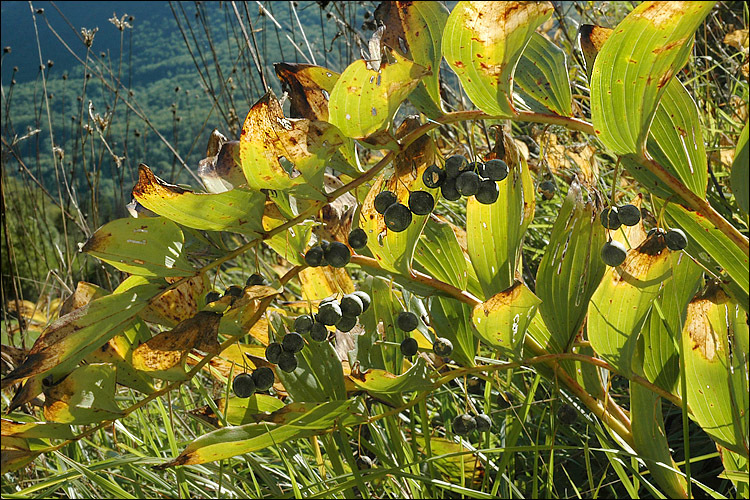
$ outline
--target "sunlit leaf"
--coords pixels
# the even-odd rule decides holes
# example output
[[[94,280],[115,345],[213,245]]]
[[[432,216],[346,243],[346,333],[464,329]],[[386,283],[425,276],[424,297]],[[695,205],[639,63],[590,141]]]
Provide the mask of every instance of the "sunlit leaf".
[[[214,431],[199,437],[190,443],[182,453],[173,461],[163,464],[158,468],[164,468],[182,465],[197,464],[215,461],[276,446],[291,440],[323,433],[337,425],[346,426],[356,425],[366,420],[364,405],[360,398],[348,401],[340,401],[318,404],[287,424],[282,425],[265,422],[225,428]]]
[[[494,295],[483,303],[476,306],[472,313],[472,321],[480,339],[505,355],[513,357],[520,357],[527,328],[535,314],[541,301],[525,284],[516,281],[511,287]]]
[[[445,28],[442,47],[443,55],[460,80],[463,88],[473,103],[480,109],[488,114],[510,116],[516,113],[513,104],[513,76],[519,59],[527,43],[538,26],[550,17],[553,7],[549,2],[523,2],[461,1],[453,8]]]
[[[119,270],[142,276],[189,276],[195,274],[195,271],[186,259],[183,246],[184,236],[177,224],[163,217],[133,219],[129,218],[117,219],[104,225],[93,234],[80,250],[86,252],[112,265]]]
[[[284,117],[282,109],[273,92],[269,91],[257,102],[251,108],[245,120],[240,138],[240,163],[250,188],[257,190],[264,189],[290,190],[303,198],[320,198],[325,163],[342,143],[342,138],[338,130],[329,123],[304,119],[292,119]]]
[[[68,297],[61,306],[59,312],[59,316],[61,317],[89,303],[90,301],[108,294],[108,292],[97,285],[83,281],[79,281],[73,294]]]
[[[45,390],[44,416],[48,421],[80,425],[99,422],[120,417],[122,413],[115,401],[116,374],[114,366],[110,364],[96,363],[79,367],[61,381]]]
[[[43,438],[66,439],[72,439],[74,435],[70,426],[71,425],[51,422],[22,422],[9,419],[3,417],[1,427],[1,433],[3,438],[9,437],[26,438]]]
[[[460,289],[465,289],[468,281],[468,264],[456,236],[448,222],[442,221],[436,217],[430,217],[425,226],[423,234],[419,238],[414,256],[415,260],[426,270],[428,274],[442,281],[450,284]]]
[[[261,220],[265,195],[259,192],[241,188],[237,188],[220,193],[196,193],[178,186],[171,185],[160,179],[144,164],[139,165],[139,181],[133,189],[133,197],[144,206],[158,214],[182,225],[200,230],[227,231],[255,235],[262,231]]]
[[[329,105],[329,122],[338,127],[345,136],[357,139],[363,143],[386,147],[393,147],[391,137],[382,134],[390,128],[394,116],[400,105],[417,86],[421,78],[428,74],[428,70],[395,52],[390,51],[395,62],[384,63],[377,71],[368,68],[366,61],[358,59],[349,65],[338,80],[331,93]]]
[[[584,201],[580,185],[575,181],[570,187],[553,227],[549,242],[538,268],[536,283],[536,293],[542,302],[539,307],[539,311],[551,333],[550,344],[546,347],[552,352],[564,352],[583,326],[589,300],[598,286],[607,268],[599,256],[600,249],[606,240],[606,229],[599,223],[596,203],[592,200]]]
[[[234,140],[230,141],[215,128],[210,135],[205,159],[199,161],[197,172],[209,193],[221,193],[243,185],[246,181],[239,162],[239,141]]]
[[[516,278],[521,262],[521,251],[523,239],[527,228],[533,218],[535,205],[533,182],[526,162],[510,136],[503,134],[503,140],[505,155],[502,159],[507,163],[510,171],[507,178],[497,183],[499,188],[499,199],[494,203],[489,205],[481,204],[473,197],[467,201],[466,230],[468,252],[485,296],[489,297],[510,287]]]
[[[648,317],[653,301],[658,294],[663,282],[671,277],[670,262],[670,252],[666,247],[663,236],[654,234],[636,248],[629,250],[626,259],[621,266],[609,268],[588,305],[588,336],[597,354],[626,376],[632,373],[631,364],[635,351],[638,335]]]
[[[559,115],[572,116],[572,97],[565,53],[554,43],[539,33],[533,33],[516,67],[515,78],[516,84],[527,94],[550,111]]]
[[[213,402],[220,411],[225,412],[225,417],[228,424],[234,426],[263,421],[266,416],[271,413],[284,407],[284,404],[276,397],[264,394],[257,393],[247,398],[240,398],[235,396],[231,396],[228,401],[223,398],[217,399]],[[190,415],[214,427],[220,427],[220,420],[209,405],[189,411]]]
[[[298,368],[289,374],[277,369],[277,375],[294,402],[303,402],[331,400],[342,400],[346,398],[346,393],[342,365],[336,352],[330,342],[317,342],[309,338],[309,334],[305,334],[306,346],[297,356]]]
[[[344,294],[352,293],[354,290],[354,285],[352,280],[344,268],[334,268],[330,266],[324,266],[322,267],[308,267],[302,270],[299,276],[302,286],[302,296],[303,300],[315,301],[331,296],[340,292]]]
[[[439,85],[439,69],[442,58],[441,43],[449,13],[440,2],[393,2],[381,2],[373,16],[387,27],[382,38],[382,43],[393,49],[400,51],[404,55],[431,73],[424,77],[410,97],[411,102],[426,115],[434,118],[442,112]]]
[[[712,284],[704,293],[696,297],[689,305],[685,325],[682,332],[683,351],[685,355],[685,370],[688,394],[687,399],[693,417],[708,435],[722,446],[747,458],[748,442],[748,361],[747,352],[736,348],[730,351],[729,337],[736,339],[748,337],[747,315],[718,288]]]
[[[324,67],[309,64],[287,63],[275,63],[274,67],[276,74],[281,82],[283,90],[288,93],[290,100],[290,116],[296,118],[304,118],[311,120],[328,121],[328,103],[331,92],[340,74]]]
[[[277,252],[280,256],[294,265],[304,265],[304,252],[307,247],[310,240],[311,232],[314,221],[309,220],[296,224],[295,226],[266,239],[266,243]],[[275,203],[270,201],[266,202],[262,220],[263,224],[263,229],[268,232],[275,228],[288,222],[289,218],[281,212]]]
[[[398,376],[384,370],[372,369],[358,373],[352,372],[350,378],[358,388],[372,393],[378,395],[383,395],[400,394],[404,392],[411,392],[431,389],[433,384],[428,371],[424,358],[418,357],[415,363],[405,372]]]
[[[692,46],[692,35],[713,7],[713,2],[643,2],[634,9],[617,27],[602,47],[593,65],[591,81],[591,97],[592,119],[596,134],[609,149],[618,154],[640,154],[645,146],[650,126],[665,88],[670,81],[688,60]]]
[[[204,294],[209,285],[207,276],[202,274],[189,279],[185,282],[168,291],[150,303],[140,314],[143,319],[149,322],[171,327],[195,315],[198,311],[198,298]],[[142,277],[131,276],[126,281],[135,281],[146,284],[148,280]],[[176,282],[177,278],[167,277],[166,282],[170,284]]]

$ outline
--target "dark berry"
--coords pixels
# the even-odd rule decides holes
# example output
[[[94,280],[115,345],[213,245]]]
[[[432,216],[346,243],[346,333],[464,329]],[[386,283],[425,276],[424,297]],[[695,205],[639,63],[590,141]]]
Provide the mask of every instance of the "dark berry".
[[[232,385],[233,391],[236,396],[242,398],[247,398],[253,395],[256,390],[256,385],[251,375],[247,373],[241,373],[234,378]]]
[[[331,266],[337,268],[344,268],[349,262],[351,257],[351,253],[348,247],[344,244],[340,242],[331,242],[326,251],[325,252],[325,261]]]
[[[671,229],[666,233],[665,238],[667,247],[671,250],[676,251],[682,250],[686,248],[688,244],[687,238],[684,232],[680,229]]]
[[[480,179],[478,175],[474,172],[469,171],[460,174],[456,180],[456,189],[461,195],[467,197],[475,195],[479,189]]]
[[[618,211],[616,207],[610,207],[606,208],[601,212],[600,217],[601,224],[608,229],[615,230],[619,228],[621,224],[620,220],[618,216]]]
[[[361,298],[354,294],[346,294],[341,300],[340,306],[341,312],[344,317],[356,317],[362,314],[364,305],[363,304]]]
[[[310,315],[301,315],[295,319],[294,324],[294,331],[303,334],[308,333],[312,327],[314,323],[314,318]]]
[[[499,189],[495,181],[491,180],[484,180],[480,182],[479,188],[475,196],[476,200],[480,203],[489,205],[494,203],[497,199],[499,195]]]
[[[356,228],[349,233],[348,238],[348,242],[350,246],[356,250],[362,249],[366,247],[368,238],[366,232],[361,228]]]
[[[442,184],[446,177],[445,171],[438,166],[434,164],[426,168],[424,172],[422,177],[424,185],[429,188],[438,188]]]
[[[601,258],[605,264],[611,267],[615,267],[621,265],[625,260],[627,253],[626,247],[620,243],[613,240],[604,244],[601,249]]]
[[[320,305],[317,313],[316,320],[324,325],[333,326],[342,318],[342,312],[338,303],[334,302],[327,302]]]
[[[317,342],[321,342],[326,340],[328,336],[328,331],[325,325],[316,321],[312,326],[310,333],[311,339]]]
[[[666,234],[666,231],[660,228],[651,228],[647,233],[647,237],[649,238],[656,234],[660,234],[663,238]]]
[[[282,342],[282,346],[283,350],[287,352],[296,353],[300,351],[304,348],[305,343],[303,337],[298,333],[294,332],[290,332],[283,337]]]
[[[242,287],[238,285],[231,285],[231,286],[227,288],[224,294],[224,297],[228,295],[237,298],[241,297],[243,293],[243,287]]]
[[[246,286],[250,286],[261,285],[267,286],[269,283],[263,276],[257,273],[254,273],[248,278],[246,282]]]
[[[259,367],[252,373],[252,377],[256,387],[256,391],[266,391],[272,387],[275,380],[274,372],[271,368],[267,367]]]
[[[278,365],[281,370],[285,372],[290,373],[294,371],[298,367],[298,362],[295,354],[291,352],[283,351],[279,358]]]
[[[397,326],[402,330],[406,332],[410,332],[417,328],[419,320],[416,314],[412,312],[407,311],[403,311],[398,314],[397,319]]]
[[[406,357],[410,357],[416,354],[418,349],[418,345],[417,341],[413,338],[410,337],[403,340],[400,346],[401,354]]]
[[[280,355],[282,353],[283,349],[281,344],[277,342],[273,342],[268,345],[265,350],[265,354],[267,361],[274,364],[278,364]]]
[[[397,203],[392,205],[385,211],[384,220],[386,227],[390,230],[396,232],[401,232],[407,229],[411,223],[412,219],[412,212],[404,204]]]
[[[370,297],[366,292],[362,291],[356,291],[352,293],[361,299],[363,307],[362,311],[365,312],[369,307],[371,302],[371,298]]]
[[[538,188],[540,192],[545,200],[549,200],[554,197],[554,195],[557,189],[555,183],[549,180],[541,182]]]
[[[434,197],[429,192],[423,191],[414,191],[410,193],[408,203],[409,209],[416,215],[426,215],[433,211],[435,203]]]
[[[396,194],[387,190],[380,193],[375,197],[374,202],[374,207],[379,214],[384,214],[387,209],[393,204],[397,203],[397,198]]]
[[[349,317],[345,316],[337,323],[336,328],[343,332],[348,332],[352,330],[357,323],[357,317]]]
[[[481,433],[489,431],[491,429],[492,423],[490,416],[483,414],[479,414],[475,416],[476,426],[476,430]]]
[[[455,155],[448,158],[445,163],[445,170],[447,178],[456,178],[460,173],[465,171],[468,167],[468,160],[464,156],[460,155]]]
[[[508,176],[508,166],[503,160],[497,159],[493,159],[484,163],[482,168],[479,169],[479,175],[486,179],[496,181],[502,181]]]
[[[219,293],[215,291],[211,291],[206,295],[205,300],[207,304],[215,301],[220,299],[221,297]]]
[[[441,195],[448,201],[455,201],[461,198],[461,194],[457,191],[456,186],[456,178],[446,178],[446,179],[441,186]]]
[[[617,212],[618,218],[621,223],[627,226],[634,226],[640,222],[641,218],[641,213],[639,208],[631,204],[627,204],[622,206],[618,207]]]
[[[325,258],[325,253],[323,247],[319,245],[317,245],[310,248],[306,253],[304,258],[307,265],[311,267],[317,267],[322,266]]]
[[[433,350],[435,354],[442,357],[446,357],[451,355],[453,350],[453,346],[450,340],[444,338],[438,337],[433,344]]]
[[[566,403],[561,405],[558,411],[557,417],[561,424],[566,425],[572,425],[576,421],[578,414],[577,410],[573,406]]]
[[[477,428],[477,424],[476,420],[472,415],[466,414],[456,416],[452,423],[453,432],[458,435],[464,436],[469,434]]]

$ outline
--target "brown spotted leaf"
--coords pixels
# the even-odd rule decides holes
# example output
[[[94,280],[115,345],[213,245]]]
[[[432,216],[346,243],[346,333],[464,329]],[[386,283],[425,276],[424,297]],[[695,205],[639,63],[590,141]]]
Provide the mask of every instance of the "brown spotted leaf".
[[[340,74],[324,67],[307,64],[283,63],[275,63],[274,68],[276,73],[281,82],[283,90],[288,93],[290,100],[290,114],[292,118],[304,118],[309,120],[328,121],[328,101],[332,90]]]
[[[246,181],[239,162],[239,141],[230,141],[215,128],[209,139],[206,157],[199,162],[198,175],[210,193],[221,193],[243,185]]]
[[[203,294],[208,286],[206,274],[196,276],[168,291],[150,303],[140,314],[141,318],[149,322],[166,326],[173,327],[182,321],[195,315],[198,310],[197,298]],[[166,282],[172,284],[180,278],[166,277]],[[143,279],[138,277],[131,277],[126,280]]]

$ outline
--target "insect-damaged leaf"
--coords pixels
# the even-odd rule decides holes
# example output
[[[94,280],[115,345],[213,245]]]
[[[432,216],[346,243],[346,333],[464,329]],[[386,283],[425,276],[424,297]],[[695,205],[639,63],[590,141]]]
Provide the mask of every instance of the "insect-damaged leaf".
[[[181,229],[172,221],[164,217],[134,219],[130,218],[117,219],[102,226],[90,237],[81,250],[90,254],[112,265],[119,270],[141,276],[188,276],[196,274],[184,255],[184,236]]]
[[[748,442],[748,407],[749,403],[748,388],[748,332],[747,315],[736,302],[729,299],[715,283],[711,283],[705,292],[699,295],[690,303],[682,335],[687,391],[687,401],[693,417],[710,437],[722,446],[747,458]]]
[[[264,189],[289,190],[302,198],[321,198],[322,186],[325,163],[342,143],[343,139],[336,127],[322,121],[312,121],[304,118],[292,119],[284,117],[282,108],[271,90],[257,102],[251,108],[244,122],[240,139],[240,162],[249,187],[256,190]]]
[[[565,53],[554,43],[539,33],[533,33],[518,63],[515,74],[515,82],[523,91],[549,111],[561,115],[572,116],[572,97]]]
[[[360,398],[354,400],[319,403],[311,407],[306,406],[307,411],[296,418],[283,425],[266,422],[248,424],[216,430],[202,436],[191,442],[183,452],[174,460],[158,467],[162,469],[182,465],[206,463],[260,450],[273,446],[277,446],[290,440],[324,433],[336,426],[352,426],[364,422],[366,409]]]
[[[640,154],[644,148],[651,123],[666,86],[687,61],[691,50],[693,33],[713,7],[714,2],[642,2],[622,21],[603,45],[593,65],[591,80],[591,97],[592,119],[596,134],[609,149],[618,154]]]
[[[463,1],[458,3],[449,16],[444,33],[442,49],[445,59],[458,76],[465,91],[475,105],[488,114],[509,116],[515,114],[513,103],[513,75],[518,61],[527,43],[537,27],[550,17],[553,7],[549,2],[523,2]]]
[[[36,341],[24,363],[2,380],[2,388],[36,375],[55,369],[63,373],[69,372],[87,355],[127,328],[152,297],[160,290],[159,286],[151,284],[139,286],[123,291],[117,291],[111,295],[99,298],[59,319],[50,325]]]
[[[120,417],[122,413],[115,401],[116,371],[113,365],[105,363],[94,363],[79,367],[59,382],[45,391],[44,417],[48,421],[81,425],[95,423]]]
[[[535,203],[533,182],[526,162],[511,137],[498,129],[498,138],[494,151],[484,159],[498,158],[503,159],[509,167],[509,173],[507,178],[497,183],[499,190],[499,197],[496,203],[488,205],[481,204],[473,197],[467,201],[466,230],[468,252],[485,296],[489,297],[510,287],[516,278],[521,264],[521,251],[523,239],[527,228],[534,216]],[[504,151],[504,156],[497,156]]]
[[[384,217],[374,209],[374,199],[382,191],[387,189],[396,194],[398,203],[408,206],[409,195],[411,191],[428,191],[437,201],[439,189],[428,189],[423,182],[422,175],[425,169],[435,161],[436,148],[432,139],[426,135],[421,137],[408,146],[404,152],[396,156],[394,163],[395,170],[392,176],[386,180],[384,176],[380,176],[374,183],[363,203],[361,212],[359,225],[368,235],[367,247],[383,269],[409,275],[412,268],[411,264],[416,244],[429,215],[413,215],[411,223],[405,231],[395,232],[386,228]],[[397,137],[401,138],[419,126],[419,119],[409,116],[398,128]]]
[[[497,349],[505,355],[515,358],[520,358],[526,331],[541,301],[525,284],[516,281],[510,288],[494,295],[485,302],[476,306],[472,313],[472,320],[479,337],[490,346]]]
[[[341,130],[345,136],[360,140],[363,144],[381,147],[392,147],[392,138],[385,132],[390,128],[394,115],[401,104],[416,87],[422,77],[429,73],[426,69],[395,52],[389,51],[396,62],[384,63],[379,70],[369,69],[365,60],[358,60],[349,65],[336,83],[332,91],[329,106],[329,121]]]
[[[629,251],[623,264],[609,269],[589,302],[587,330],[590,341],[596,352],[625,376],[632,374],[632,362],[638,336],[651,308],[652,303],[658,294],[663,282],[670,277],[670,253],[661,234],[653,234],[639,246]]]
[[[281,82],[283,90],[288,93],[290,100],[290,115],[294,118],[304,118],[311,120],[328,121],[328,103],[331,92],[340,74],[324,67],[307,64],[283,63],[275,63],[274,68],[276,73]]]
[[[154,377],[170,380],[184,378],[184,373],[182,365],[189,352],[194,349],[205,352],[216,353],[219,346],[217,336],[221,315],[208,311],[200,311],[195,316],[178,324],[174,329],[159,333],[133,351],[132,358],[134,368],[142,371]]]
[[[551,333],[547,348],[552,352],[562,352],[566,350],[581,328],[585,319],[589,300],[598,286],[607,268],[599,256],[600,249],[606,240],[606,229],[598,222],[598,212],[594,200],[584,201],[580,185],[575,181],[569,189],[552,230],[550,240],[537,272],[536,293],[542,301],[539,307],[539,311]]]
[[[220,193],[197,193],[175,185],[171,185],[156,177],[147,165],[139,164],[139,180],[132,192],[135,199],[144,206],[156,213],[182,225],[201,230],[234,232],[251,235],[255,235],[262,231],[261,222],[265,197],[262,193],[242,188],[236,188]]]
[[[428,116],[434,118],[442,113],[439,86],[439,69],[442,58],[441,44],[444,30],[449,13],[440,2],[385,1],[380,3],[373,15],[386,26],[382,39],[383,44],[402,53],[406,57],[425,68],[430,74],[424,77],[409,99],[417,108]]]

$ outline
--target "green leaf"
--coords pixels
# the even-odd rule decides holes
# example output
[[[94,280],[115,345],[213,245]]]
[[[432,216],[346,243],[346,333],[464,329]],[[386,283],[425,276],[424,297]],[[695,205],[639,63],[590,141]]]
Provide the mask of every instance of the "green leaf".
[[[550,17],[553,7],[549,2],[522,2],[462,1],[455,6],[449,17],[445,28],[442,47],[443,55],[460,80],[463,88],[473,103],[481,110],[492,115],[512,116],[516,113],[513,104],[513,75],[517,64],[529,40],[536,29]]]
[[[626,376],[632,373],[631,363],[635,352],[637,338],[663,282],[670,277],[670,251],[666,249],[663,237],[655,234],[648,238],[638,247],[628,251],[626,259],[622,265],[608,270],[589,303],[587,329],[592,346],[599,355],[621,373]]]
[[[394,116],[400,105],[417,86],[421,78],[428,74],[427,69],[405,58],[396,52],[390,51],[391,56],[395,58],[395,62],[384,63],[379,70],[369,69],[365,60],[356,60],[346,68],[331,92],[329,104],[329,122],[340,129],[344,136],[354,138],[368,145],[368,137],[371,145],[386,145],[392,141],[381,134],[390,128]]]
[[[561,48],[541,34],[534,32],[531,37],[516,67],[515,76],[516,83],[523,91],[548,110],[559,115],[572,116],[572,96],[565,54]]]
[[[402,52],[405,57],[424,67],[430,73],[420,82],[418,87],[410,97],[413,104],[429,117],[434,118],[442,114],[439,84],[439,69],[442,58],[441,45],[444,30],[449,14],[445,7],[439,2],[381,2],[374,14],[376,19],[383,22],[387,28],[382,36],[382,44]]]
[[[468,264],[450,223],[442,221],[435,217],[430,217],[427,221],[423,233],[420,237],[415,250],[414,258],[431,276],[462,290],[466,288],[468,280]]]
[[[645,148],[650,126],[665,88],[669,82],[688,60],[692,46],[692,35],[713,7],[714,2],[643,2],[634,9],[617,27],[602,47],[594,63],[591,81],[591,97],[592,119],[596,134],[608,149],[618,154],[640,154]]]
[[[431,325],[438,336],[450,340],[454,348],[451,358],[463,366],[473,366],[477,347],[471,320],[472,310],[467,304],[449,298],[435,297],[431,300],[430,311]]]
[[[298,368],[289,374],[281,370],[276,370],[277,375],[287,391],[295,402],[311,401],[342,400],[346,399],[346,392],[342,364],[332,344],[328,342],[317,342],[310,339],[309,334],[302,335],[308,343],[305,347],[297,356]]]
[[[472,313],[472,321],[479,337],[491,347],[498,349],[501,353],[513,358],[520,358],[522,351],[526,331],[541,301],[525,284],[516,281],[510,288],[493,296],[485,302],[476,306]]]
[[[351,426],[359,424],[366,420],[364,403],[358,398],[353,400],[319,403],[312,407],[298,417],[283,425],[265,422],[219,429],[199,437],[190,443],[176,459],[160,466],[161,469],[181,465],[198,464],[215,461],[276,446],[291,440],[324,433],[336,426]]]
[[[693,300],[688,307],[687,318],[682,332],[683,352],[685,356],[685,370],[688,394],[687,399],[693,417],[710,437],[722,446],[747,458],[748,440],[748,364],[747,351],[730,352],[729,337],[736,339],[748,337],[747,315],[716,286],[710,285],[707,291]]]
[[[513,283],[521,263],[521,252],[524,235],[528,226],[533,218],[535,205],[533,182],[526,162],[509,136],[503,138],[506,154],[504,159],[508,165],[510,171],[507,178],[497,183],[499,188],[499,199],[491,205],[480,204],[474,197],[468,199],[466,212],[466,231],[468,252],[485,296],[489,297],[510,287]]]
[[[749,210],[750,184],[749,168],[750,158],[750,153],[748,150],[748,124],[746,123],[741,133],[736,146],[730,181],[731,188],[739,207],[747,214]]]
[[[670,255],[670,267],[672,271],[672,278],[665,283],[657,299],[659,308],[654,307],[645,323],[641,332],[644,339],[643,370],[649,381],[674,394],[679,394],[679,353],[676,347],[684,322],[688,304],[697,290],[703,270],[687,255],[682,252],[675,252]],[[660,312],[664,315],[662,319]]]
[[[284,407],[284,404],[276,397],[270,395],[257,393],[247,398],[240,398],[232,395],[228,400],[222,398],[214,400],[215,407],[219,410],[225,413],[226,422],[230,425],[241,425],[260,422],[269,414]],[[188,412],[191,416],[214,427],[219,427],[221,423],[209,404]]]
[[[75,366],[95,349],[99,348],[116,335],[122,333],[159,290],[160,285],[140,285],[127,290],[117,290],[112,294],[93,300],[88,304],[71,312],[51,324],[35,342],[25,361],[2,380],[2,388],[36,375],[43,374],[53,369],[62,373],[72,371]]]
[[[371,305],[358,319],[366,332],[356,338],[357,347],[355,360],[359,362],[362,370],[375,369],[381,369],[390,371],[399,374],[403,357],[397,347],[385,346],[378,342],[382,340],[399,343],[403,341],[405,337],[404,332],[396,327],[396,318],[399,312],[403,311],[404,307],[398,300],[397,293],[393,290],[392,283],[383,278],[372,278],[370,291]]]
[[[185,257],[183,244],[185,239],[182,231],[175,223],[163,217],[133,219],[129,218],[117,219],[104,225],[95,232],[80,249],[112,265],[119,270],[141,276],[176,277],[194,275],[195,271]]]
[[[552,230],[549,242],[538,268],[536,283],[536,293],[542,302],[539,307],[539,311],[551,333],[547,347],[550,352],[562,352],[566,350],[580,330],[586,317],[588,302],[604,276],[606,268],[599,255],[600,249],[606,240],[606,229],[599,223],[596,205],[592,199],[584,202],[580,185],[575,181],[571,185]]]
[[[116,371],[113,365],[104,363],[86,364],[76,369],[62,380],[49,388],[45,392],[44,415],[48,421],[79,425],[101,422],[121,417],[122,413],[115,401]]]
[[[748,472],[750,461],[746,458],[719,446],[717,446],[725,470],[718,477],[723,478],[730,479],[734,485],[737,491],[737,498],[748,498],[750,495],[750,486],[749,481],[750,475]]]
[[[266,239],[265,243],[284,259],[294,265],[305,265],[304,258],[304,253],[310,241],[312,229],[316,222],[312,220],[305,220],[284,231]],[[286,213],[278,208],[282,203],[289,202],[288,194],[277,190],[271,197],[275,204],[267,203],[262,221],[264,230],[268,232],[277,227],[286,223],[298,213]]]
[[[748,273],[749,261],[748,256],[723,233],[704,217],[700,214],[673,203],[669,203],[665,209],[675,226],[682,229],[688,237],[689,242],[688,246],[684,251],[706,267],[712,270],[723,269],[731,279],[726,282],[727,289],[743,307],[747,308],[750,290],[750,277]]]
[[[261,224],[265,195],[260,192],[237,188],[217,194],[205,193],[196,193],[177,186],[168,184],[158,177],[144,164],[139,164],[139,180],[133,190],[133,197],[146,208],[179,224],[200,230],[219,231],[228,231],[252,235],[256,235],[262,231]]]
[[[420,234],[430,215],[413,215],[411,223],[405,231],[395,232],[386,228],[384,217],[374,209],[374,199],[382,191],[386,189],[396,194],[398,203],[408,206],[408,199],[411,191],[426,191],[432,194],[437,203],[439,189],[428,189],[423,182],[422,175],[426,167],[434,163],[436,150],[433,140],[428,136],[423,136],[413,143],[402,153],[396,156],[394,173],[387,179],[382,175],[374,182],[362,205],[359,225],[368,235],[367,247],[383,269],[409,276],[412,269],[412,259]],[[419,126],[419,120],[415,118],[406,118],[399,128],[396,135],[401,138]]]
[[[340,132],[328,122],[286,118],[280,105],[273,92],[269,91],[257,102],[251,108],[244,122],[240,139],[240,163],[250,188],[255,189],[289,190],[301,198],[311,198],[322,199],[323,174],[326,162],[343,142]]]
[[[406,392],[412,392],[432,389],[433,385],[425,360],[420,356],[416,361],[407,371],[402,374],[397,376],[384,370],[373,369],[360,373],[352,373],[350,378],[359,389],[378,395],[397,395]]]

